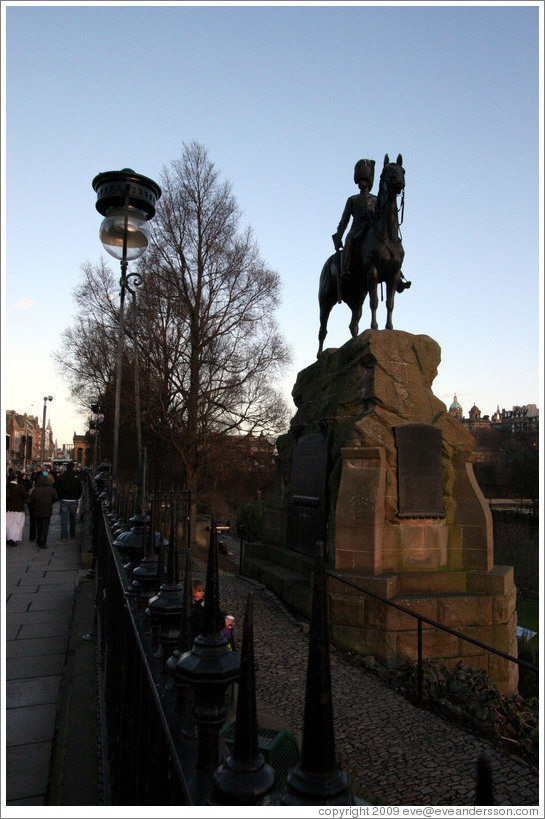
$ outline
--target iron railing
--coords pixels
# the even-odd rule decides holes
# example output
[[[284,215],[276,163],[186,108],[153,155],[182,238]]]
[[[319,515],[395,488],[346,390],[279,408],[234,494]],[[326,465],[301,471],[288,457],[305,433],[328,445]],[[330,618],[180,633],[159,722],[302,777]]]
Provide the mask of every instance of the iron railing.
[[[252,804],[311,805],[322,804],[367,805],[349,791],[346,776],[335,761],[325,586],[327,574],[437,627],[457,633],[324,569],[323,544],[318,544],[313,580],[308,667],[300,764],[290,770],[283,792],[270,794],[271,778],[257,749],[251,601],[247,603],[240,666],[223,662],[221,638],[215,632],[219,611],[216,527],[212,520],[206,585],[204,629],[188,651],[180,640],[177,660],[170,633],[173,620],[180,622],[180,638],[183,634],[185,610],[165,607],[167,626],[151,627],[150,618],[151,601],[157,598],[138,590],[131,580],[133,569],[125,565],[119,530],[130,526],[132,504],[119,500],[124,510],[121,515],[109,506],[108,492],[91,480],[93,503],[93,543],[96,602],[96,633],[99,662],[99,691],[104,699],[102,731],[109,805],[161,805]],[[181,562],[174,558],[177,550],[177,527],[174,513],[168,541],[155,539],[155,519],[153,512],[141,534],[141,543],[153,543],[159,554],[156,584],[172,593],[174,575],[181,577]],[[240,677],[234,750],[221,764],[222,751],[218,741],[225,714],[223,707],[224,689],[239,673]],[[492,785],[487,774],[487,758],[479,758],[475,804],[493,804]],[[190,686],[193,696],[193,736],[188,732],[187,711],[182,701]],[[186,591],[190,588],[190,551],[185,547],[186,570],[183,579]],[[161,557],[166,542],[168,546],[165,561]],[[153,536],[146,541],[146,525]],[[330,801],[316,801],[318,793]],[[143,517],[141,513],[132,517],[133,522]],[[169,690],[168,673],[173,681]],[[170,506],[176,508],[171,495]]]
[[[104,699],[105,735],[107,739],[106,757],[111,805],[192,805],[189,782],[196,754],[191,743],[184,743],[181,736],[180,719],[170,698],[160,694],[165,685],[162,660],[152,646],[143,600],[130,592],[127,572],[123,564],[122,554],[113,546],[114,539],[101,502],[95,502],[95,540],[94,545],[97,611],[97,632],[100,660],[101,689]]]

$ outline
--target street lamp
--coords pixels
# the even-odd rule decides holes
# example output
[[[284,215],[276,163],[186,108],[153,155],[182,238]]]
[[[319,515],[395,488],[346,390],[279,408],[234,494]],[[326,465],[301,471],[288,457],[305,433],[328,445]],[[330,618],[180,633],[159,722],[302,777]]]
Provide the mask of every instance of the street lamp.
[[[25,433],[23,451],[23,471],[26,472],[29,459],[32,455],[32,448],[31,427],[30,422],[25,412]]]
[[[41,459],[43,464],[45,457],[45,433],[46,417],[46,413],[47,401],[52,402],[53,398],[50,394],[49,396],[44,396],[43,419],[42,429],[41,446]]]
[[[124,302],[126,289],[135,296],[130,280],[135,287],[141,285],[141,277],[136,273],[127,274],[127,264],[141,256],[146,250],[149,240],[149,231],[146,224],[155,214],[155,203],[161,195],[160,187],[150,178],[138,174],[128,167],[119,171],[100,172],[93,180],[92,185],[97,195],[96,208],[104,218],[101,224],[99,233],[101,241],[106,251],[121,262],[118,347],[117,351],[112,480],[112,493],[115,499],[117,490],[120,408],[124,330]],[[139,415],[136,423],[139,428]]]
[[[92,417],[89,423],[89,434],[94,438],[93,455],[93,461],[92,468],[94,473],[96,472],[96,468],[98,455],[100,426],[104,422],[103,405],[100,403],[94,403],[90,405],[90,407],[92,413]]]

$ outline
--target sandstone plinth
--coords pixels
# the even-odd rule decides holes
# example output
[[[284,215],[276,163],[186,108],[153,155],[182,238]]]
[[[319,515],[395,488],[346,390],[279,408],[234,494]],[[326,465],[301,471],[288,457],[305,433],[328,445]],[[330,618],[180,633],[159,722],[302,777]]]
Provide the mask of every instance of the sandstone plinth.
[[[324,530],[329,566],[341,575],[419,613],[516,656],[516,619],[513,574],[509,567],[494,567],[491,512],[475,479],[472,465],[474,438],[433,393],[431,387],[441,360],[440,346],[430,337],[397,331],[366,331],[337,350],[327,349],[317,361],[299,373],[292,394],[297,410],[288,433],[277,439],[278,462],[274,488],[268,500],[264,539],[253,568],[251,549],[244,563],[248,572],[268,583],[291,605],[305,614],[308,604],[300,579],[310,567],[290,533],[287,515],[291,494],[292,463],[296,441],[306,435],[326,434],[328,447],[327,486]],[[332,580],[329,589],[331,633],[336,642],[350,649],[389,656],[414,656],[416,648],[416,621],[407,614],[399,621],[394,609]],[[443,501],[429,513],[399,514],[400,465],[395,430],[405,425],[425,425],[441,447],[434,488]],[[446,633],[431,629],[424,634],[426,655],[452,663],[471,654],[474,664],[494,671],[494,681],[502,690],[514,690],[518,676],[516,665],[470,649],[469,645]]]

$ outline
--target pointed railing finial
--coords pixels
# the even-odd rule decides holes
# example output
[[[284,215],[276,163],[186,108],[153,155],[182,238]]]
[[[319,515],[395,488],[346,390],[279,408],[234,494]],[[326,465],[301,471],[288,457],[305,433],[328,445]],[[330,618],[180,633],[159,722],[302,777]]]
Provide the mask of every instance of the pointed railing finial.
[[[258,736],[253,635],[253,593],[249,592],[247,599],[242,638],[240,676],[237,705],[234,746],[233,751],[216,770],[213,778],[211,803],[221,805],[258,805],[271,804],[268,798],[272,794],[275,784],[275,774],[271,766],[266,763],[258,745]]]
[[[336,758],[331,688],[326,588],[324,574],[324,544],[320,540],[316,545],[316,550],[312,589],[311,617],[303,726],[300,763],[289,773],[281,804],[286,805],[351,805],[359,804],[349,789],[346,772],[339,767]]]
[[[227,715],[227,706],[225,700],[225,693],[228,687],[238,679],[240,671],[240,656],[228,648],[227,640],[221,631],[219,597],[219,585],[215,515],[211,522],[210,540],[206,579],[203,632],[194,639],[192,650],[181,656],[175,668],[174,673],[180,686],[186,683],[192,686],[195,698],[195,704],[193,713],[198,730],[198,743],[196,769],[204,778],[204,787],[206,792],[211,784],[211,777],[219,763],[219,731]]]

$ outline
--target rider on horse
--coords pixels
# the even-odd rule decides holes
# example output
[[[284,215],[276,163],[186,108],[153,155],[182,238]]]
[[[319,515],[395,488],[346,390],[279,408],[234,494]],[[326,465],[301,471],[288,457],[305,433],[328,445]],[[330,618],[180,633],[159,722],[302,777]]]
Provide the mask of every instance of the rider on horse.
[[[343,246],[342,237],[351,216],[353,221],[350,229],[346,237],[346,243],[344,249],[342,265],[342,280],[349,279],[351,273],[350,266],[354,250],[354,245],[361,243],[372,223],[377,197],[369,193],[373,185],[374,179],[375,160],[361,159],[355,164],[354,175],[354,181],[360,189],[360,193],[349,197],[346,204],[336,232],[332,237],[335,248],[338,254]],[[397,287],[397,292],[401,292],[411,284],[400,281]]]
[[[364,236],[370,225],[376,202],[376,196],[369,193],[374,181],[374,172],[375,160],[361,159],[356,164],[354,172],[354,181],[360,189],[360,193],[349,197],[346,203],[337,231],[332,237],[335,248],[338,252],[343,247],[342,236],[351,217],[353,221],[347,236],[343,256],[343,262],[342,277],[347,278],[350,274],[350,264],[354,242],[360,241]]]

